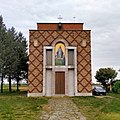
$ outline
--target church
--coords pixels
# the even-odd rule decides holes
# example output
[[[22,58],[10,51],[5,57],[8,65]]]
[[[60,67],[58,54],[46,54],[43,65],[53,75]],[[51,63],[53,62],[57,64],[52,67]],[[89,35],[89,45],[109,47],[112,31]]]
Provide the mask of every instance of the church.
[[[56,23],[37,23],[37,29],[35,30],[29,30],[29,58],[28,79],[28,96],[33,96],[31,97],[40,96],[91,96],[92,94],[92,87],[91,66],[91,30],[84,30],[83,27],[83,23],[63,23],[60,22]]]

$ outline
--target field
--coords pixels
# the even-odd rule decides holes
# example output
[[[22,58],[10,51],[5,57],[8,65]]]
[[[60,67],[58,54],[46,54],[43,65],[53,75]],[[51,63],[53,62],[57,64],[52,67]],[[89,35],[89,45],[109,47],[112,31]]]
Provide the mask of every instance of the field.
[[[15,91],[16,87],[17,86],[14,86],[12,87],[13,91],[14,92],[10,93],[7,91],[7,86],[4,86],[5,90],[4,88],[4,93],[0,94],[0,120],[37,120],[37,119],[39,120],[40,116],[40,112],[42,108],[43,103],[44,104],[47,104],[48,99],[43,97],[36,98],[26,97],[27,92],[26,91],[27,87],[25,86],[21,86],[20,89],[22,91],[17,92]]]
[[[27,91],[28,89],[27,84],[22,84],[24,85],[20,85],[19,88],[20,91]],[[7,92],[8,94],[9,89],[9,85],[8,84],[4,84],[3,87],[3,92],[6,93]],[[17,88],[16,84],[14,84],[10,87],[12,88],[12,92],[15,92]]]
[[[99,96],[101,97],[74,97],[72,98],[73,100],[77,105],[80,109],[80,110],[83,114],[83,115],[87,117],[87,120],[119,120],[120,118],[120,94],[111,94],[113,93],[109,94],[109,95],[105,97]]]
[[[39,120],[40,116],[40,112],[42,109],[42,107],[43,105],[48,103],[48,99],[50,99],[51,98],[43,97],[34,98],[30,97],[27,97],[27,86],[23,85],[24,86],[20,86],[20,91],[16,92],[16,85],[12,86],[12,93],[9,93],[8,91],[8,87],[6,84],[4,87],[4,93],[0,93],[0,120]],[[95,96],[89,97],[70,97],[76,104],[80,109],[80,110],[82,113],[87,119],[88,120],[119,120],[120,118],[120,94],[113,94],[111,93],[104,97],[100,96],[101,97],[93,97]]]

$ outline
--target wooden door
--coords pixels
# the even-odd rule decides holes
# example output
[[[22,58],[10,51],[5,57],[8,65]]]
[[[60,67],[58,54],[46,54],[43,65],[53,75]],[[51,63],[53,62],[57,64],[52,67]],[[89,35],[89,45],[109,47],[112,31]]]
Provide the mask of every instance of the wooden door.
[[[65,72],[55,72],[55,94],[65,94]]]

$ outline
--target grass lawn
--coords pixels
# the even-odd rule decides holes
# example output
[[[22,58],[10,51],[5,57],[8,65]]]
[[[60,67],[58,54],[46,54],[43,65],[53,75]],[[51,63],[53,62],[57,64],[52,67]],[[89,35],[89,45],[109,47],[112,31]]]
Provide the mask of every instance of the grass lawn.
[[[24,85],[20,85],[19,88],[20,91],[27,91],[28,89],[28,88],[27,84],[22,84]],[[9,85],[8,84],[4,84],[3,87],[3,92],[8,92],[9,90]],[[11,86],[12,92],[16,91],[17,87],[17,86],[18,85],[14,84]]]
[[[39,97],[35,98],[29,97],[26,96],[27,92],[27,86],[20,86],[20,91],[16,92],[16,86],[12,86],[12,93],[9,93],[8,91],[8,87],[6,84],[4,87],[4,93],[0,93],[0,120],[39,120],[40,118],[40,111],[42,110],[42,106],[45,104],[47,104],[49,98],[43,97]],[[71,98],[77,105],[82,113],[87,119],[88,120],[119,120],[120,118],[120,94],[111,94],[113,93],[109,94],[105,97],[93,97],[95,96],[87,97],[71,97]]]
[[[23,90],[27,88],[23,86],[20,87],[20,88],[21,91],[17,92],[13,91],[14,92],[10,93],[6,91],[3,92],[5,93],[0,94],[0,120],[39,120],[40,116],[40,110],[42,109],[42,105],[45,104],[47,104],[48,100],[48,99],[44,97],[40,97],[36,98],[28,97],[26,96],[27,92]]]
[[[120,94],[109,94],[109,96],[103,97],[72,97],[72,99],[77,105],[80,109],[80,110],[83,114],[83,115],[87,117],[87,120],[119,120],[120,118]]]

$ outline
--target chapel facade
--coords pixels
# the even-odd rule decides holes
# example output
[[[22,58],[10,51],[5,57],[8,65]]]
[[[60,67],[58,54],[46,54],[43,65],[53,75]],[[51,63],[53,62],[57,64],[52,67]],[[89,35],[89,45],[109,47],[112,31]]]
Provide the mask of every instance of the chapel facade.
[[[29,30],[29,58],[28,79],[28,84],[29,82],[28,91],[28,96],[58,96],[62,95],[71,96],[88,96],[92,95],[92,90],[91,63],[91,31],[89,30],[84,30],[83,27],[83,23],[37,23],[37,30]]]

